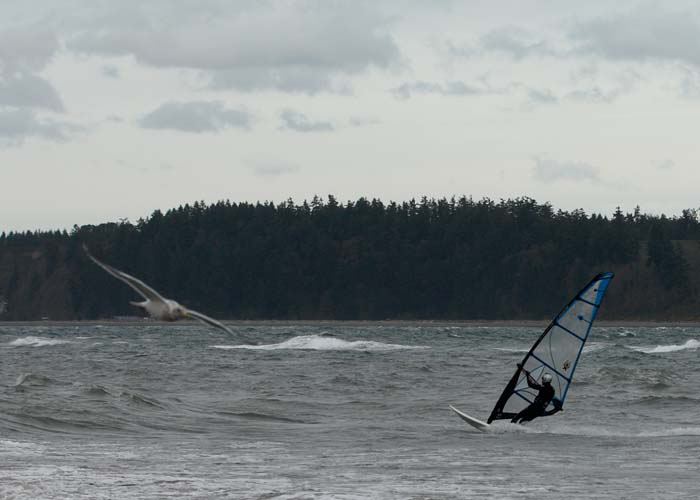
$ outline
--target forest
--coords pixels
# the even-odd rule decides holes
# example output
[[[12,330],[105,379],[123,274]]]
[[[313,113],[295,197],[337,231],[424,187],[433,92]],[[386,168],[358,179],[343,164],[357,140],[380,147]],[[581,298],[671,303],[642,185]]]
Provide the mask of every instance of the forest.
[[[686,209],[678,216],[649,215],[636,208],[633,213],[589,214],[582,210],[563,211],[529,198],[501,200],[463,198],[410,200],[401,203],[362,198],[344,203],[330,196],[300,203],[194,202],[163,212],[157,211],[133,223],[125,220],[58,231],[0,233],[0,320],[37,320],[105,319],[139,314],[127,301],[138,299],[134,292],[90,262],[81,247],[85,243],[96,257],[142,279],[166,296],[219,319],[356,320],[404,320],[549,319],[597,272],[610,271],[617,273],[601,311],[601,318],[647,320],[699,320],[700,222],[696,209]]]

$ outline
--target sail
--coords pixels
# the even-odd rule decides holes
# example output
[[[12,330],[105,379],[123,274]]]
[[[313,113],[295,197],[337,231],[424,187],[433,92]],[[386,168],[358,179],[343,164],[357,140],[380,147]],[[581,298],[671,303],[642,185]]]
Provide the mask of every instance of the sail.
[[[539,382],[544,373],[549,373],[552,377],[552,385],[555,390],[554,398],[547,408],[546,412],[552,412],[563,405],[582,351],[608,286],[613,277],[613,273],[602,273],[593,278],[561,311],[538,339],[520,364]],[[521,368],[517,368],[515,373],[505,388],[488,419],[488,424],[497,419],[510,419],[533,402],[538,391],[529,387],[526,376]]]

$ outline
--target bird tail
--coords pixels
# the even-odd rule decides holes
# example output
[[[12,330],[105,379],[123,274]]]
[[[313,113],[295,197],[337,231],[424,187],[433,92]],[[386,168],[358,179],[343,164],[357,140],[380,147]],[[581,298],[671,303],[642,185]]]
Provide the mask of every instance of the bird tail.
[[[143,308],[145,309],[147,302],[148,301],[138,302],[134,301],[130,301],[130,304],[137,307]]]

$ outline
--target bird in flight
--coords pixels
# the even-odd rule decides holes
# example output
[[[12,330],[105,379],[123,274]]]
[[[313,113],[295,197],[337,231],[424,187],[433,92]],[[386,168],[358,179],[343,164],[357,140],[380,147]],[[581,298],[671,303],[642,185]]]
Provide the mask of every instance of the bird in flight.
[[[130,301],[130,303],[145,310],[149,315],[155,319],[163,321],[174,321],[193,318],[211,326],[221,329],[232,335],[232,331],[220,322],[199,312],[186,308],[177,302],[163,297],[156,291],[142,281],[134,277],[100,261],[91,254],[86,245],[83,245],[83,249],[91,260],[111,275],[127,284],[146,300],[139,302]]]

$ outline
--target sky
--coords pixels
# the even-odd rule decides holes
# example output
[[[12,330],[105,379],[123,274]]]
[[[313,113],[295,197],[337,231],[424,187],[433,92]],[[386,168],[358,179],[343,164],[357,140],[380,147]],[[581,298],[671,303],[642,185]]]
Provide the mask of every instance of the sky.
[[[342,201],[363,197],[400,201],[422,197],[466,196],[495,199],[527,196],[562,209],[611,214],[617,206],[630,213],[638,204],[643,212],[678,216],[684,208],[698,208],[700,99],[700,4],[693,2],[506,0],[492,2],[437,0],[236,0],[36,0],[0,2],[0,231],[52,229],[146,217],[156,209],[165,210],[196,201],[299,201],[332,194]]]

